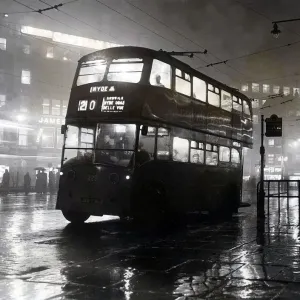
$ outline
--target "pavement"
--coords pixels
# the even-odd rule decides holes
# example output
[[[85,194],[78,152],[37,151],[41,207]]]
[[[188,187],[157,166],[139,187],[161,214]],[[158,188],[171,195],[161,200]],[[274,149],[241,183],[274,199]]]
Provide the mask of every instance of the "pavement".
[[[140,228],[129,222],[122,222],[117,218],[106,216],[101,218],[93,217],[89,219],[88,223],[78,227],[71,226],[55,208],[55,196],[19,195],[0,196],[0,299],[34,300],[101,299],[113,300],[120,299],[167,300],[172,299],[183,300],[216,299],[300,299],[300,253],[298,200],[290,198],[288,210],[286,199],[281,202],[279,211],[276,198],[270,202],[270,218],[266,220],[265,234],[258,237],[256,231],[256,207],[244,208],[229,221],[214,221],[204,216],[200,218],[192,215],[186,224],[181,224],[176,227],[150,231]]]

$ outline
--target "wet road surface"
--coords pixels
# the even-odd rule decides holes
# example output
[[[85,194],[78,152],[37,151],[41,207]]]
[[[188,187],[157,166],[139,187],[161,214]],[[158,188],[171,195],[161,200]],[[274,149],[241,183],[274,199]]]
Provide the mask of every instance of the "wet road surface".
[[[270,218],[266,224],[266,232],[263,237],[264,245],[257,244],[255,206],[243,209],[229,221],[214,222],[203,217],[200,221],[193,218],[186,224],[173,229],[150,232],[136,228],[133,224],[108,217],[98,218],[90,218],[87,224],[76,228],[68,224],[59,211],[54,210],[56,197],[32,195],[11,195],[0,198],[0,299],[39,299],[125,299],[130,300],[141,299],[145,300],[160,299],[194,300],[205,299],[300,299],[300,265],[299,216],[297,200],[290,200],[289,210],[286,209],[286,202],[282,203],[280,212],[277,206],[277,200],[272,202],[270,210]]]

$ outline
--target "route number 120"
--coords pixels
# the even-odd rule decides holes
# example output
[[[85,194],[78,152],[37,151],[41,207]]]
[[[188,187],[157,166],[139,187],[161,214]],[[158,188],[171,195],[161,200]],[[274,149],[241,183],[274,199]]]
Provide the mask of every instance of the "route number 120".
[[[96,101],[94,100],[80,100],[78,106],[78,111],[85,111],[89,110],[91,111],[95,109],[96,105]]]

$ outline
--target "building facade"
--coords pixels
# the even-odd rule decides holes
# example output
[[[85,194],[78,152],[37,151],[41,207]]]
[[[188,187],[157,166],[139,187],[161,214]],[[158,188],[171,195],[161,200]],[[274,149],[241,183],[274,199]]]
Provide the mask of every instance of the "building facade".
[[[34,183],[36,173],[35,168],[42,167],[48,170],[52,168],[58,171],[60,166],[62,143],[61,126],[64,122],[70,91],[78,60],[82,56],[93,51],[118,45],[105,42],[59,32],[28,26],[7,23],[0,29],[0,183],[5,169],[9,169],[11,176],[11,186],[22,186],[25,172],[30,173]]]
[[[241,86],[241,91],[252,99],[253,113],[253,122],[254,126],[253,135],[254,144],[253,149],[247,151],[245,155],[244,176],[247,177],[254,176],[258,177],[260,170],[260,153],[261,127],[261,115],[267,118],[274,114],[283,119],[283,130],[282,137],[269,138],[265,137],[265,179],[295,179],[299,178],[300,172],[300,106],[299,87],[275,84],[246,83]]]

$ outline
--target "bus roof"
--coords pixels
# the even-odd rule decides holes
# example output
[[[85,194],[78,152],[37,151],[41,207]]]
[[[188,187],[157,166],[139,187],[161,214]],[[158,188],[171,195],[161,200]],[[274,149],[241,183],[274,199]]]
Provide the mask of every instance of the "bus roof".
[[[250,102],[250,99],[236,89],[231,87],[212,78],[194,69],[189,65],[175,58],[169,54],[165,51],[159,50],[159,51],[147,48],[142,47],[130,46],[123,46],[119,47],[114,47],[96,51],[86,55],[82,57],[79,61],[79,63],[89,60],[98,59],[102,57],[104,58],[108,56],[114,56],[122,58],[133,57],[138,57],[140,56],[145,57],[149,57],[161,60],[171,65],[179,68],[185,72],[190,74],[195,75],[209,83],[213,84],[222,89],[229,91],[236,96],[244,99]]]

